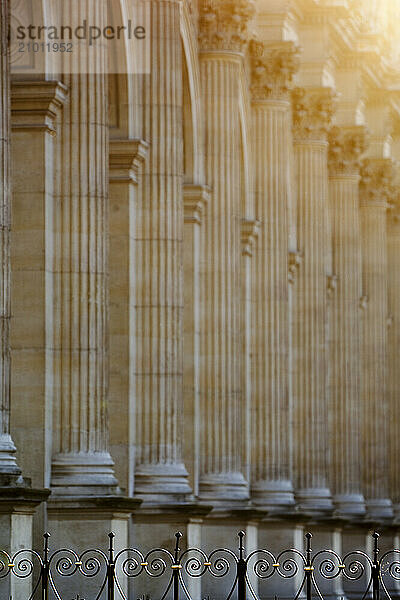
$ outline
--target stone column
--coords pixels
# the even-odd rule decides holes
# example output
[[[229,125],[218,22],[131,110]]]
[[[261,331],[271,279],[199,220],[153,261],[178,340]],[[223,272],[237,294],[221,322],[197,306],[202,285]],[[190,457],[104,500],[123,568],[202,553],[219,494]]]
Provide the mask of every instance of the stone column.
[[[54,211],[55,245],[55,287],[54,291],[55,355],[54,361],[55,377],[54,419],[55,427],[51,484],[55,496],[100,495],[115,493],[117,489],[112,460],[108,450],[107,404],[108,380],[107,284],[108,180],[108,141],[106,51],[102,43],[89,52],[77,50],[73,73],[63,76],[70,93],[65,107],[58,145],[58,161],[57,184]],[[92,22],[106,22],[108,3],[104,0],[82,0],[79,4],[79,18]],[[76,3],[64,3],[61,8],[66,23],[74,23]]]
[[[291,424],[288,388],[289,363],[288,358],[289,309],[288,298],[288,268],[289,256],[288,199],[291,182],[291,173],[288,167],[292,142],[289,85],[298,65],[297,49],[291,41],[268,45],[254,41],[250,48],[252,59],[252,104],[255,174],[255,212],[261,223],[258,243],[254,251],[253,266],[253,310],[251,344],[253,382],[252,389],[253,430],[252,437],[252,497],[255,504],[274,510],[284,509],[294,504],[290,448],[290,430]]]
[[[205,125],[205,160],[206,180],[214,192],[204,220],[204,258],[202,272],[202,309],[200,403],[201,409],[200,476],[199,495],[203,501],[228,502],[243,501],[248,497],[248,486],[242,474],[241,455],[241,416],[242,406],[240,361],[241,353],[240,309],[241,233],[240,131],[239,112],[240,83],[243,54],[247,40],[247,25],[253,13],[251,2],[245,0],[219,1],[204,0],[200,6],[200,65]]]
[[[0,59],[0,263],[1,267],[0,276],[0,413],[0,482],[4,479],[3,475],[18,477],[22,472],[17,464],[15,455],[16,449],[10,434],[10,347],[9,332],[11,311],[10,294],[10,227],[11,193],[10,150],[10,82],[8,32],[9,22],[9,0],[0,0],[0,42],[1,46]]]
[[[388,294],[387,219],[388,200],[392,175],[392,159],[368,159],[364,161],[361,175],[360,190],[363,272],[363,291],[364,305],[361,355],[363,360],[362,369],[362,387],[361,396],[363,409],[362,418],[363,485],[367,508],[367,515],[371,518],[392,517],[392,506],[389,497],[389,470],[388,441],[389,423],[387,383],[387,358]]]
[[[146,9],[150,11],[151,71],[144,81],[143,137],[150,142],[149,154],[144,168],[143,187],[138,206],[136,236],[136,339],[137,349],[136,378],[137,424],[135,490],[147,502],[164,502],[182,500],[190,493],[188,475],[182,459],[183,413],[183,236],[184,219],[183,198],[183,138],[182,127],[183,101],[182,78],[182,51],[180,33],[180,0],[149,0]]]
[[[400,337],[400,270],[399,266],[400,248],[400,190],[397,186],[392,209],[389,213],[388,222],[388,250],[389,314],[390,321],[388,347],[389,351],[389,378],[388,382],[389,402],[388,414],[390,415],[389,425],[390,445],[389,449],[390,479],[390,494],[394,507],[395,515],[398,521],[400,514],[400,474],[396,457],[400,455],[400,437],[399,433],[400,417],[400,404],[398,400],[400,392],[400,363],[399,359]]]
[[[360,299],[362,294],[361,237],[359,206],[359,158],[366,148],[365,127],[336,127],[331,130],[329,137],[329,199],[332,230],[333,258],[333,271],[337,277],[337,287],[331,299],[330,310],[331,314],[330,349],[330,429],[331,481],[334,504],[339,512],[347,516],[364,514],[365,510],[360,473],[361,454],[360,423],[361,418],[360,391]]]
[[[303,256],[296,283],[296,298],[294,302],[293,329],[293,383],[294,469],[296,485],[296,497],[301,509],[313,511],[326,511],[332,508],[331,497],[327,482],[328,469],[327,456],[327,390],[326,363],[327,359],[326,322],[327,282],[330,241],[328,233],[328,197],[327,134],[333,111],[333,94],[331,88],[316,88],[298,89],[293,92],[294,147],[297,176],[297,228],[298,244]]]

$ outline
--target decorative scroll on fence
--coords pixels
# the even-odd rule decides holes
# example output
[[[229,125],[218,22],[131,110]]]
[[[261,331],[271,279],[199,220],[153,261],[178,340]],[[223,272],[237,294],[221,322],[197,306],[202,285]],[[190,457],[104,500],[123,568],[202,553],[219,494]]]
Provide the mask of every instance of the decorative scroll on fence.
[[[31,589],[25,597],[20,596],[18,591],[3,600],[92,600],[202,600],[192,594],[190,582],[208,576],[222,581],[230,575],[226,593],[218,596],[223,600],[256,600],[271,597],[266,586],[261,596],[257,590],[259,582],[268,587],[268,581],[274,576],[282,580],[297,579],[298,585],[292,600],[303,598],[324,600],[324,593],[321,589],[321,582],[340,579],[365,582],[359,600],[370,598],[374,600],[394,600],[389,589],[400,580],[400,550],[394,549],[381,555],[378,546],[379,533],[373,533],[373,550],[370,556],[362,551],[351,551],[341,558],[335,551],[327,549],[313,553],[311,545],[312,534],[306,533],[306,548],[304,552],[296,549],[283,550],[277,555],[266,549],[256,550],[246,555],[243,532],[239,532],[239,546],[238,553],[226,548],[219,548],[207,553],[198,548],[179,549],[182,534],[178,532],[175,536],[175,550],[171,552],[164,548],[156,548],[144,553],[133,547],[116,552],[114,542],[115,535],[110,532],[108,553],[98,549],[89,549],[79,555],[71,549],[62,548],[51,553],[49,547],[49,533],[44,534],[44,549],[41,554],[32,550],[21,550],[11,557],[7,552],[0,552],[0,583],[31,579]],[[135,588],[134,594],[130,593],[130,582],[141,577],[155,579],[165,578],[166,582],[157,597],[151,597],[146,593]],[[88,595],[77,594],[71,599],[71,593],[61,591],[62,583],[79,576],[83,580],[100,579],[97,587],[92,588]]]

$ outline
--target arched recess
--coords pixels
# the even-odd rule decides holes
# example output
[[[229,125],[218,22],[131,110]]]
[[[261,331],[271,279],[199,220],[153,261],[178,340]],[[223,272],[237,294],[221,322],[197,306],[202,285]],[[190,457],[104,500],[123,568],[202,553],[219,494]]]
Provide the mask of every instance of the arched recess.
[[[197,38],[191,20],[186,3],[185,2],[182,9],[181,28],[181,33],[183,48],[183,76],[184,112],[183,116],[185,163],[185,183],[204,183],[204,177],[203,154],[202,150],[203,132],[201,107],[200,74],[198,57]]]
[[[134,76],[130,74],[129,63],[130,59],[128,49],[125,42],[121,40],[121,43],[117,46],[112,46],[113,51],[109,53],[109,68],[108,83],[109,105],[109,128],[110,138],[115,139],[127,139],[130,133],[132,100],[130,96],[130,78]],[[126,0],[110,0],[109,5],[109,23],[115,27],[119,24],[127,22],[128,16],[126,4]]]
[[[240,80],[241,88],[239,102],[239,113],[241,136],[241,161],[242,159],[241,170],[242,212],[242,217],[252,219],[256,218],[255,211],[252,178],[253,180],[253,163],[251,153],[251,139],[250,135],[251,121],[251,109],[246,77],[244,71]]]

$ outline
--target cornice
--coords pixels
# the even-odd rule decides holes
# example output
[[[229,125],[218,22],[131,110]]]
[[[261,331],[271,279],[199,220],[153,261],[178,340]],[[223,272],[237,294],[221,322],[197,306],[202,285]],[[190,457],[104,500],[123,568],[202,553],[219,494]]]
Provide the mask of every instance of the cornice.
[[[184,202],[184,220],[185,224],[194,224],[201,225],[206,204],[210,201],[211,191],[209,187],[204,185],[196,184],[184,184],[184,190],[183,194]]]
[[[68,93],[67,87],[58,81],[40,81],[36,80],[28,81],[18,81],[12,82],[11,88],[11,120],[12,130],[17,131],[43,131],[49,133],[54,136],[56,135],[56,120],[66,100]]]
[[[361,207],[367,208],[371,207],[389,209],[393,188],[394,164],[392,159],[376,158],[368,158],[363,161],[361,166],[360,193],[360,203]]]
[[[111,139],[109,143],[109,162],[110,182],[115,183],[137,183],[139,173],[147,154],[148,149],[148,145],[145,141],[137,139]]]
[[[249,23],[255,13],[255,4],[254,0],[200,0],[199,13],[199,46],[202,51],[231,51],[239,53],[243,53],[248,42],[249,38]]]
[[[251,92],[253,101],[257,101],[268,100],[269,98],[278,99],[284,99],[288,98],[293,78],[300,65],[300,48],[293,42],[289,41],[272,44],[268,44],[258,40],[254,39],[250,42],[249,49],[251,72]]]
[[[330,131],[328,137],[329,144],[328,161],[329,173],[331,177],[337,175],[358,175],[361,165],[360,158],[365,152],[368,146],[368,135],[365,126],[355,126],[353,127],[333,127]]]
[[[292,92],[293,126],[295,140],[325,140],[331,124],[335,107],[335,100],[336,96],[332,88],[322,87],[316,88],[295,88]]]

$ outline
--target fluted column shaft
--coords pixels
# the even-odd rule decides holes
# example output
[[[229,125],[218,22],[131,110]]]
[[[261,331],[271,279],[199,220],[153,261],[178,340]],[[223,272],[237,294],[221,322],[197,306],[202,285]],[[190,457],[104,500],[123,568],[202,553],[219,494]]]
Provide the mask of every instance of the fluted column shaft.
[[[327,271],[330,241],[328,235],[328,182],[326,129],[329,125],[332,97],[329,89],[297,90],[294,95],[295,161],[297,172],[297,234],[299,247],[303,254],[303,261],[298,273],[296,288],[295,314],[293,318],[293,342],[294,346],[293,387],[294,465],[297,486],[296,495],[300,506],[307,510],[329,510],[331,506],[330,492],[327,485],[327,391],[326,363]]]
[[[136,238],[136,328],[137,354],[136,374],[137,422],[137,461],[135,477],[136,493],[151,501],[181,496],[190,492],[181,452],[183,401],[183,223],[183,153],[182,114],[183,96],[181,75],[182,71],[182,52],[180,34],[180,0],[151,0],[146,9],[150,11],[151,73],[145,76],[143,137],[150,142],[148,159],[145,164],[142,194],[138,204]]]
[[[329,199],[332,229],[333,259],[333,271],[337,278],[337,288],[333,293],[330,305],[331,318],[330,323],[330,409],[331,469],[331,481],[334,503],[341,513],[351,515],[365,512],[363,497],[361,492],[360,451],[360,423],[361,413],[360,400],[360,301],[362,293],[361,236],[359,208],[359,169],[358,160],[365,147],[365,135],[362,128],[334,128],[330,134],[329,163]]]
[[[388,227],[388,247],[389,315],[390,321],[388,345],[389,351],[389,378],[388,382],[389,402],[390,428],[389,432],[390,438],[389,454],[390,458],[390,494],[397,518],[400,514],[400,474],[396,457],[400,455],[400,436],[399,432],[400,412],[399,396],[400,392],[400,369],[399,359],[400,337],[400,270],[399,266],[400,248],[400,195],[397,189],[397,196],[393,210],[389,212]]]
[[[240,367],[241,353],[240,320],[241,300],[240,296],[241,248],[240,126],[239,115],[240,81],[245,38],[235,37],[239,17],[244,30],[250,15],[246,2],[235,2],[235,15],[229,3],[224,0],[219,3],[202,2],[200,8],[200,65],[205,131],[205,161],[206,181],[212,190],[212,197],[205,216],[203,231],[205,256],[202,272],[202,329],[200,335],[200,396],[201,418],[199,494],[202,499],[220,501],[244,500],[248,494],[247,484],[241,471],[241,374]],[[215,19],[210,19],[210,9]]]
[[[240,235],[240,184],[239,147],[239,73],[241,56],[208,53],[201,56],[201,72],[204,104],[206,145],[205,155],[206,165],[206,181],[212,187],[213,195],[205,217],[204,233],[205,265],[204,269],[203,322],[208,330],[201,333],[202,357],[200,389],[202,413],[200,483],[200,496],[225,496],[229,488],[233,495],[246,496],[246,485],[241,473],[239,436],[240,432],[240,329],[240,282],[239,278],[241,254]]]
[[[288,231],[287,200],[290,173],[287,168],[289,158],[288,154],[291,143],[289,101],[270,100],[253,103],[253,132],[255,143],[254,157],[256,162],[255,189],[256,213],[261,223],[258,242],[254,251],[255,311],[252,343],[254,362],[253,396],[254,418],[252,492],[257,503],[275,506],[293,503],[289,446],[289,411],[287,377],[288,366]]]
[[[392,165],[390,159],[371,159],[364,162],[360,187],[363,273],[363,296],[365,300],[362,335],[362,354],[363,359],[362,372],[363,436],[363,483],[368,515],[372,517],[389,517],[393,514],[389,498],[388,461],[388,433],[389,429],[388,408],[387,377],[388,278],[387,233],[387,203]]]
[[[93,53],[78,52],[73,74],[65,74],[65,82],[69,91],[69,97],[65,107],[58,145],[58,186],[54,217],[56,237],[55,252],[55,363],[56,399],[54,412],[56,433],[52,469],[52,484],[58,494],[104,493],[116,485],[111,457],[108,451],[107,408],[108,337],[107,332],[107,250],[108,142],[106,52],[103,45],[99,45]],[[107,2],[103,0],[82,0],[79,4],[79,16],[75,12],[78,5],[65,3],[60,8],[67,24],[77,18],[91,22],[105,22],[107,14]]]
[[[10,82],[8,32],[10,12],[9,0],[0,0],[0,42],[1,46],[0,59],[0,270],[0,402],[0,473],[20,474],[20,470],[16,463],[15,454],[15,446],[10,435],[10,347],[9,332],[11,311],[10,298],[10,222],[11,184],[10,161]]]
[[[291,183],[290,160],[290,150],[292,146],[290,98],[286,87],[297,67],[296,48],[289,42],[273,48],[254,41],[251,46],[252,62],[252,110],[255,170],[255,197],[256,215],[260,222],[258,241],[253,252],[253,304],[251,350],[253,367],[252,398],[253,425],[252,446],[252,496],[255,503],[274,509],[285,507],[294,503],[293,490],[291,480],[290,432],[291,424],[287,375],[289,370],[288,351],[289,328],[288,279],[288,245],[289,241],[288,218],[288,203]]]

